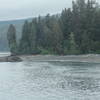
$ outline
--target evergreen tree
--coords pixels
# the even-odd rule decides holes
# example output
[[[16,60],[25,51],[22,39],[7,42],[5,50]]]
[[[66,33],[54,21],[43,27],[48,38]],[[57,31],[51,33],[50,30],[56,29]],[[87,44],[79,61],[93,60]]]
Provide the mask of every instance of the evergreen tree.
[[[40,15],[37,19],[37,45],[38,47],[42,47],[44,43],[44,28],[43,30],[44,25],[44,21],[42,17]]]
[[[62,49],[63,49],[62,53],[64,54],[65,52],[68,48],[68,43],[69,35],[72,31],[72,13],[70,8],[66,9],[64,9],[61,14],[60,21],[59,20],[60,24],[60,25],[62,32],[63,37],[62,44]]]
[[[19,46],[19,53],[22,54],[29,54],[30,52],[30,36],[29,38],[30,30],[30,26],[28,22],[29,21],[25,21],[24,25],[23,26],[22,35]]]
[[[33,19],[33,20],[30,27],[32,28],[30,29],[31,31],[29,35],[30,45],[30,53],[32,54],[36,54],[38,52],[37,49],[37,19]]]
[[[63,54],[62,46],[63,36],[60,26],[57,21],[52,21],[54,22],[52,26],[53,37],[52,38],[52,46],[55,53],[59,54]]]
[[[75,41],[75,37],[73,32],[71,33],[70,34],[69,41],[70,45],[69,50],[69,54],[78,54],[79,52],[77,45]]]
[[[7,34],[7,37],[10,50],[11,54],[12,55],[16,55],[17,53],[17,48],[16,35],[16,30],[14,26],[14,25],[11,24],[9,27]]]
[[[88,32],[84,32],[84,33],[82,37],[81,50],[82,54],[91,53],[92,53],[92,47],[91,49],[92,45],[92,40],[90,39],[88,34],[86,33]]]

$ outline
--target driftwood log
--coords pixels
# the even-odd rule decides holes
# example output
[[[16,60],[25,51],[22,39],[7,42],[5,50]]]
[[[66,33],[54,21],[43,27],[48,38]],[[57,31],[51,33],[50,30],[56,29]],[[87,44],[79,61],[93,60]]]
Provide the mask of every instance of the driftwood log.
[[[6,57],[0,57],[0,62],[21,62],[22,60],[20,57],[16,56],[8,56]]]

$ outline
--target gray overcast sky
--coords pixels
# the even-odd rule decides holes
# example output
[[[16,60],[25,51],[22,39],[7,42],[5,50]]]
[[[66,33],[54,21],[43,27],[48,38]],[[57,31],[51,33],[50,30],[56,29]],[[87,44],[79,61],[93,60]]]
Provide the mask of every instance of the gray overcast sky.
[[[45,14],[50,13],[52,14],[61,12],[62,9],[66,7],[66,8],[71,7],[71,4],[72,0],[0,0],[0,20],[5,20],[20,19],[25,18],[32,17],[40,15],[47,15]]]
[[[66,7],[70,7],[71,5],[71,1],[73,0],[0,0],[0,20],[8,20],[17,19],[31,17],[41,15],[47,15],[45,14],[50,13],[52,14],[61,12],[62,9]]]

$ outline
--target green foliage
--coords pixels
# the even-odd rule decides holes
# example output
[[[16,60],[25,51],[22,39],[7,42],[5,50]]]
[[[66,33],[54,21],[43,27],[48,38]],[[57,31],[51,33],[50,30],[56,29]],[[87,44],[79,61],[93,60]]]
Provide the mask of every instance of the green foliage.
[[[55,54],[53,50],[51,49],[47,49],[39,48],[40,54],[44,55],[51,54]]]
[[[18,49],[20,54],[65,54],[63,55],[70,54],[78,54],[95,53],[99,53],[100,51],[100,8],[97,3],[96,1],[90,0],[84,1],[86,0],[77,0],[72,2],[72,8],[64,9],[61,14],[57,15],[53,15],[47,14],[47,16],[43,17],[39,16],[38,18],[34,18],[31,22],[25,21],[22,31],[22,35],[21,39],[19,43]],[[14,40],[10,41],[10,39],[8,39],[10,44],[11,52],[15,52],[16,46],[12,43],[16,44],[16,39],[14,36]],[[11,34],[7,37],[9,37],[13,38],[13,35]],[[13,32],[14,34],[16,33],[14,32]]]
[[[22,54],[29,54],[30,48],[29,44],[30,44],[29,34],[30,32],[28,20],[27,22],[26,20],[23,26],[22,35],[19,46],[19,53]]]
[[[17,49],[16,36],[16,30],[14,26],[12,25],[10,25],[10,26],[7,33],[7,37],[10,50],[12,55],[16,55],[17,53]]]
[[[80,53],[77,45],[75,39],[74,33],[72,33],[74,32],[70,33],[69,40],[69,45],[68,54],[79,54]]]

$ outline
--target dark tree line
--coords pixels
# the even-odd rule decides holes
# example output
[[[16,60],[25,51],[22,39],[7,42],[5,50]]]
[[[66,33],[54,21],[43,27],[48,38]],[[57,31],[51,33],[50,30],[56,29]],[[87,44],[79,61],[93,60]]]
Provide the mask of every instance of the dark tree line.
[[[64,9],[61,14],[55,15],[50,16],[49,13],[47,16],[43,17],[39,16],[38,18],[33,18],[33,20],[31,22],[25,21],[22,31],[22,36],[20,41],[18,45],[16,43],[16,35],[15,29],[13,25],[10,26],[8,32],[8,38],[10,49],[12,53],[21,54],[79,54],[96,53],[100,53],[100,9],[99,5],[96,1],[92,0],[77,0],[72,2],[72,8]]]

